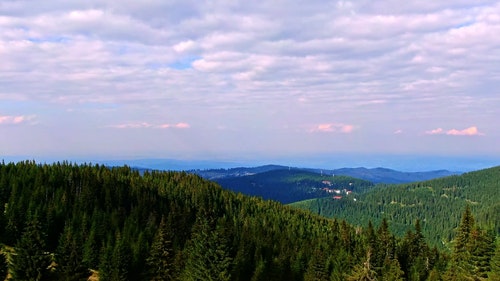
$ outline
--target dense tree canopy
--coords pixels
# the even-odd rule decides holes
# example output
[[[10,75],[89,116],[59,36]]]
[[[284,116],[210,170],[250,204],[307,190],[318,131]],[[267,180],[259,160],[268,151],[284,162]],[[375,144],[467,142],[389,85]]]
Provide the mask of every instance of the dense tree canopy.
[[[427,238],[430,244],[444,250],[453,247],[450,243],[454,238],[456,229],[460,222],[462,212],[468,204],[471,213],[477,218],[477,222],[482,228],[493,231],[496,235],[500,235],[500,166],[468,173],[458,176],[453,176],[409,184],[389,185],[378,185],[364,193],[354,194],[341,200],[335,200],[330,198],[315,199],[296,203],[292,205],[329,217],[346,220],[355,225],[367,226],[369,221],[380,223],[384,218],[389,221],[392,232],[398,235],[403,235],[414,225],[416,220],[420,220],[422,232]]]
[[[75,165],[68,163],[41,165],[31,162],[0,164],[0,241],[4,246],[3,252],[8,253],[10,274],[17,280],[82,280],[95,271],[101,280],[368,280],[424,280],[432,276],[446,276],[453,264],[435,249],[428,246],[419,222],[400,239],[390,232],[388,220],[366,228],[354,227],[343,221],[325,218],[275,202],[225,191],[216,184],[194,175],[178,172],[146,172],[142,175],[127,167],[110,168],[97,165]],[[469,237],[481,237],[480,242],[466,242],[466,250],[473,259],[475,267],[469,272],[480,276],[494,275],[498,266],[498,250],[487,251],[485,245],[492,245],[492,237],[474,225],[467,229]],[[449,260],[460,264],[462,257],[457,254]]]

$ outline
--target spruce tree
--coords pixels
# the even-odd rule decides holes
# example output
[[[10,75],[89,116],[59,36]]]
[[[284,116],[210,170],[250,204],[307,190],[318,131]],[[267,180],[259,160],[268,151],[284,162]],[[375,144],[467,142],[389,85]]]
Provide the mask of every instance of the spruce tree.
[[[57,265],[57,273],[58,277],[62,280],[71,281],[86,280],[90,274],[88,270],[85,267],[82,262],[82,249],[80,245],[80,240],[69,225],[66,225],[64,231],[60,237],[58,247],[56,251],[55,257],[55,261]]]
[[[500,237],[497,237],[497,240],[494,254],[491,259],[490,262],[490,271],[488,275],[490,281],[500,281]]]
[[[45,249],[45,244],[44,235],[42,231],[41,224],[35,219],[28,223],[20,239],[15,246],[15,252],[11,258],[11,263],[10,267],[13,280],[27,280],[34,281],[47,280],[49,277],[49,267],[51,263],[51,258]]]
[[[401,269],[400,265],[397,259],[390,259],[388,257],[384,263],[384,268],[382,272],[382,280],[387,281],[403,281],[404,279],[404,273]]]
[[[229,246],[225,237],[221,234],[222,230],[219,226],[212,227],[211,219],[204,215],[198,215],[198,219],[193,229],[193,235],[186,249],[187,260],[182,279],[192,281],[196,280],[219,281],[227,281],[231,280],[231,271],[232,259],[229,254]]]
[[[149,269],[150,280],[155,281],[174,280],[174,260],[175,256],[172,245],[172,235],[163,217],[155,236],[150,250],[150,254],[147,260],[148,269]]]
[[[3,252],[0,252],[0,280],[5,280],[6,276],[7,278],[8,270],[8,265],[6,257]]]
[[[471,239],[471,234],[476,225],[469,206],[467,205],[458,228],[456,237],[454,241],[454,248],[448,268],[443,276],[445,280],[473,280],[473,266],[471,262],[471,258],[472,256],[470,251]]]
[[[305,273],[304,277],[304,281],[318,281],[329,280],[329,277],[327,265],[327,259],[324,252],[324,249],[318,246],[314,251],[312,257],[309,262],[308,267]]]
[[[362,265],[356,265],[350,275],[349,274],[346,278],[347,281],[373,281],[377,280],[376,272],[372,269],[371,263],[370,260],[371,254],[370,249],[367,253],[367,256],[366,261],[364,261]]]

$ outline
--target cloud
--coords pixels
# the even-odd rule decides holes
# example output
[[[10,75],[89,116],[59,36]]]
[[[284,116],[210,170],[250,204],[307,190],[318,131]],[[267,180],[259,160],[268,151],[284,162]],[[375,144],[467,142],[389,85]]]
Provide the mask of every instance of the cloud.
[[[310,124],[301,127],[301,132],[352,133],[363,127],[364,140],[377,139],[382,131],[390,133],[405,123],[404,132],[423,132],[427,125],[449,120],[440,130],[430,130],[425,134],[480,135],[480,131],[451,129],[462,120],[473,120],[486,132],[494,132],[499,109],[500,65],[500,4],[498,0],[408,1],[402,6],[397,0],[375,1],[332,1],[310,0],[305,6],[302,1],[293,0],[277,3],[272,1],[164,1],[160,0],[136,1],[56,0],[38,1],[0,1],[0,111],[21,110],[44,115],[42,120],[53,120],[50,127],[65,132],[67,123],[83,119],[104,120],[118,129],[145,129],[161,136],[161,129],[171,130],[189,128],[191,124],[204,124],[212,129],[223,123],[227,128],[238,128],[244,123],[252,139],[266,134],[269,127],[278,127],[284,124]],[[206,150],[218,151],[236,138],[232,130],[221,130]],[[360,142],[335,145],[339,149],[379,149]],[[114,105],[112,111],[91,112],[85,108],[86,104]],[[281,148],[280,144],[293,141],[277,134],[269,146],[270,151]],[[316,124],[317,120],[355,120],[355,125],[336,123]],[[30,122],[0,117],[0,124],[21,124]],[[195,143],[201,138],[193,131],[187,143]],[[297,150],[310,151],[296,138]],[[171,113],[183,123],[157,121],[170,120]],[[122,124],[123,116],[140,121]],[[479,148],[487,151],[500,149],[491,145]],[[62,107],[75,109],[60,113]],[[75,128],[75,137],[84,132]],[[389,143],[381,149],[393,148]],[[419,145],[408,145],[409,150]]]
[[[432,135],[441,134],[445,133],[444,132],[442,128],[438,128],[436,129],[430,130],[425,132],[425,134]]]
[[[395,131],[394,130],[393,134],[402,134],[403,132],[403,130],[401,129],[399,129]]]
[[[36,117],[33,115],[28,115],[30,116],[25,115],[15,116],[4,116],[0,115],[0,125],[11,124],[18,124],[27,123],[33,120]]]
[[[184,123],[180,122],[182,123],[172,124],[168,124],[168,123],[157,126],[156,127],[156,128],[160,128],[164,129],[169,128],[186,129],[191,127],[190,126],[188,123]]]
[[[314,126],[308,131],[311,132],[320,132],[327,133],[332,132],[349,133],[353,132],[355,128],[353,125],[338,123],[322,123],[324,124],[319,124]]]
[[[153,124],[146,122],[136,122],[134,123],[127,123],[111,126],[112,128],[123,129],[138,129],[143,128],[162,129],[166,129],[170,128],[179,129],[187,129],[191,126],[187,123],[182,122],[174,124],[165,123],[163,124]]]
[[[435,130],[426,131],[425,133],[429,135],[437,135],[442,134],[454,136],[480,136],[485,134],[480,132],[479,131],[476,126],[473,126],[462,130],[453,129],[447,130],[446,131],[441,128],[433,129]]]
[[[484,135],[484,134],[478,131],[477,127],[473,126],[462,130],[459,130],[453,129],[446,132],[447,135],[464,136],[469,136]]]

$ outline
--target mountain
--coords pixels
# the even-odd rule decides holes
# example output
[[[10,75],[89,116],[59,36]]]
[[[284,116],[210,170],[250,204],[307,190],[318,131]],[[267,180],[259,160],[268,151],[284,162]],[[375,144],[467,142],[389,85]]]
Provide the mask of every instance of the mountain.
[[[229,178],[234,177],[247,176],[265,172],[276,170],[280,170],[289,169],[289,167],[279,165],[275,165],[269,164],[271,165],[266,165],[254,167],[239,167],[226,169],[222,168],[216,169],[207,169],[203,170],[197,169],[192,169],[188,171],[196,174],[206,179],[211,180],[215,180],[223,178]]]
[[[290,168],[284,169],[276,169],[280,166],[267,166],[259,168],[259,170],[269,170],[254,174],[247,172],[250,170],[242,170],[244,175],[228,177],[219,177],[212,180],[220,184],[223,188],[248,195],[257,196],[267,199],[278,201],[284,204],[308,199],[329,196],[342,196],[353,191],[361,192],[374,186],[371,182],[341,175],[337,176],[325,175],[300,169],[294,169]]]
[[[364,168],[345,168],[333,170],[328,170],[305,168],[295,168],[277,165],[266,165],[255,167],[244,167],[224,169],[192,170],[188,172],[197,174],[205,178],[216,182],[226,189],[245,194],[278,201],[285,204],[308,199],[330,196],[340,196],[347,191],[361,192],[374,186],[373,183],[396,183],[416,181],[447,176],[455,173],[443,170],[424,172],[401,172],[389,169],[381,168],[370,169]]]
[[[469,205],[479,224],[484,227],[500,234],[500,166],[488,169],[426,181],[395,185],[379,185],[363,193],[353,194],[340,200],[329,198],[314,199],[292,204],[293,206],[309,210],[324,216],[345,219],[351,223],[366,226],[370,221],[376,224],[385,218],[389,221],[392,230],[399,235],[404,234],[418,218],[422,223],[423,232],[430,240],[432,244],[447,247],[454,236],[454,230],[457,226],[462,210]]]
[[[447,176],[460,174],[460,172],[454,172],[446,170],[441,170],[418,172],[403,172],[385,168],[374,168],[370,169],[362,167],[356,168],[343,168],[330,170],[326,169],[308,168],[301,168],[276,165],[264,165],[266,166],[250,167],[243,167],[224,169],[216,169],[194,170],[189,171],[211,180],[216,180],[222,178],[245,176],[274,170],[287,169],[302,170],[325,175],[341,175],[361,179],[375,183],[406,183],[433,179]]]
[[[453,172],[446,170],[441,170],[418,172],[403,172],[385,168],[376,168],[370,169],[361,167],[359,168],[344,168],[328,171],[328,173],[349,176],[362,179],[376,183],[407,183],[426,180],[460,174],[459,172]]]

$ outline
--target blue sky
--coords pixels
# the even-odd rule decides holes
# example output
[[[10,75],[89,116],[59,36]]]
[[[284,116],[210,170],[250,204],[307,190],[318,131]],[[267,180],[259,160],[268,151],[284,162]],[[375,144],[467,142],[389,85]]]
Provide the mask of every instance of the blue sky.
[[[130,159],[145,158],[212,159],[242,162],[259,159],[304,159],[332,155],[438,155],[442,157],[500,157],[500,131],[498,127],[500,106],[500,2],[484,0],[472,1],[364,1],[166,1],[162,0],[130,1],[74,0],[20,1],[2,0],[0,7],[0,155],[6,157],[26,157],[38,159]]]

